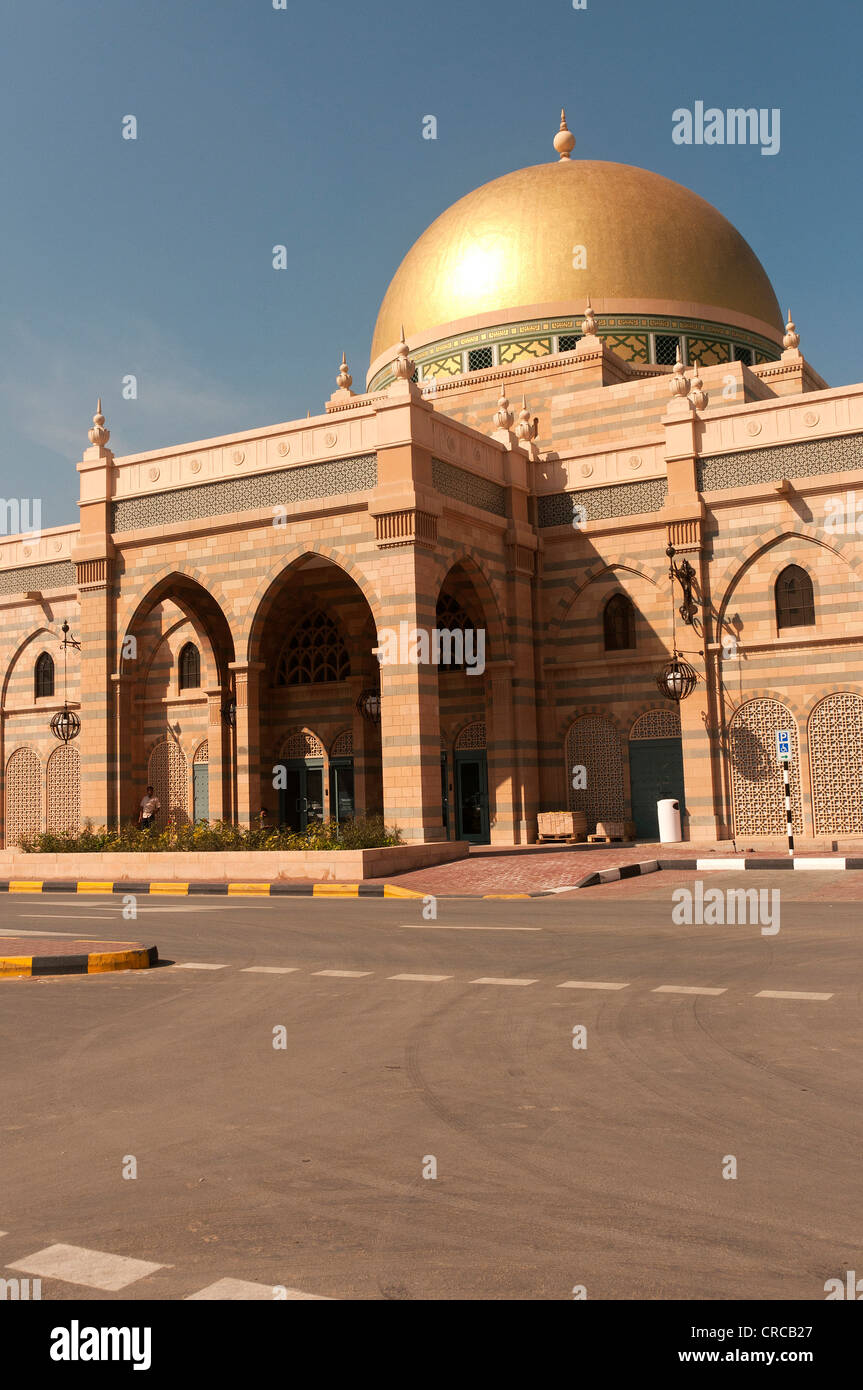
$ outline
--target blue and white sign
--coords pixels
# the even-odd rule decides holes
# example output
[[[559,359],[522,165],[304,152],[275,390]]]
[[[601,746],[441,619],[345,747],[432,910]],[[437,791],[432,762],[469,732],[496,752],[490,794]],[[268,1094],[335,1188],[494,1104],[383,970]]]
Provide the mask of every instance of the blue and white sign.
[[[791,759],[791,730],[780,729],[776,731],[776,754],[778,763],[790,763]]]

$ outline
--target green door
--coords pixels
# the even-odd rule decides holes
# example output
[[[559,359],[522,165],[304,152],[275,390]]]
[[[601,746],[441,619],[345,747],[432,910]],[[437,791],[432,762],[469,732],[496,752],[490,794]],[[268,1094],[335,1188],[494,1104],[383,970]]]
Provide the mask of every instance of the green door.
[[[487,758],[485,752],[455,752],[455,786],[457,838],[481,845],[489,842],[488,789],[487,782]]]
[[[209,768],[208,763],[193,763],[193,818],[196,824],[199,820],[207,821],[209,817],[209,804],[208,781]]]
[[[323,798],[323,761],[290,761],[275,765],[283,769],[281,780],[285,785],[279,787],[279,801],[278,814],[279,824],[300,832],[305,831],[308,825],[322,822],[324,813]]]
[[[635,823],[637,838],[655,840],[659,837],[657,801],[668,798],[679,799],[682,815],[684,810],[684,782],[681,738],[674,737],[631,741],[629,747],[632,817]]]

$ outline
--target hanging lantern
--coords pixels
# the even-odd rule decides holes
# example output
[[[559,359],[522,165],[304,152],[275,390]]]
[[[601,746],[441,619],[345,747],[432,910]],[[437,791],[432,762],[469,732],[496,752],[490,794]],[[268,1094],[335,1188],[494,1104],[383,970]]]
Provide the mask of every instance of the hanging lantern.
[[[381,713],[381,700],[380,691],[376,688],[367,688],[361,693],[356,703],[356,708],[365,719],[374,725],[380,723]]]
[[[675,652],[672,661],[665,666],[656,678],[658,689],[663,696],[678,703],[689,696],[695,688],[698,678],[697,674],[693,667],[679,657]]]
[[[51,730],[55,737],[63,743],[67,744],[77,737],[80,731],[81,723],[79,717],[65,704],[63,710],[55,714],[50,721]]]

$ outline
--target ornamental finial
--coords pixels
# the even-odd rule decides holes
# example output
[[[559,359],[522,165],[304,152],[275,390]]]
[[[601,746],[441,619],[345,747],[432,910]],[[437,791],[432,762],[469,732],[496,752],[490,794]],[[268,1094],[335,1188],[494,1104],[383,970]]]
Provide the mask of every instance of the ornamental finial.
[[[591,306],[590,298],[588,297],[586,306],[585,317],[582,323],[582,332],[584,336],[593,336],[596,334],[597,322]]]
[[[684,373],[684,368],[682,363],[680,343],[678,339],[677,355],[675,365],[669,383],[670,392],[672,396],[686,397],[689,392],[689,382]]]
[[[92,444],[101,447],[107,444],[110,438],[110,430],[105,427],[105,418],[102,413],[101,402],[101,397],[97,402],[97,411],[93,418],[93,425],[88,432],[88,436]]]
[[[493,422],[496,428],[509,431],[514,423],[514,416],[504,389],[502,388],[498,403],[498,409],[493,418]]]
[[[783,340],[783,344],[786,350],[793,350],[799,348],[800,337],[796,331],[796,327],[792,320],[790,309],[789,308],[787,318],[786,331]]]
[[[572,150],[576,143],[575,137],[569,130],[566,122],[565,111],[561,108],[560,128],[554,138],[553,144],[560,157],[561,161],[570,160]]]
[[[336,380],[337,386],[343,390],[349,390],[352,384],[352,377],[348,370],[345,351],[343,351],[342,359],[339,373]]]
[[[522,401],[522,407],[519,413],[519,421],[515,432],[518,438],[526,442],[530,442],[534,436],[533,425],[531,421],[529,408],[526,405],[525,397],[523,394]]]
[[[415,363],[410,359],[408,345],[406,341],[404,327],[402,323],[401,328],[401,340],[397,348],[397,356],[393,364],[393,368],[396,378],[409,381],[412,377],[415,369]]]
[[[708,400],[708,394],[702,390],[703,382],[699,373],[699,364],[696,358],[694,362],[694,374],[691,381],[691,389],[689,393],[689,398],[697,411],[702,411],[707,408]]]

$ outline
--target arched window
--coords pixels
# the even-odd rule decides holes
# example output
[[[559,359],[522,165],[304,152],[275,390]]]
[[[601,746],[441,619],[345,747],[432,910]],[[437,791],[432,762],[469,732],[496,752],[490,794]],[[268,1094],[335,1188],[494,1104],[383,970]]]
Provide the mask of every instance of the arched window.
[[[320,610],[308,615],[295,627],[284,648],[277,670],[277,685],[301,685],[346,680],[351,674],[349,654],[344,640],[335,622]]]
[[[606,650],[619,650],[635,648],[635,609],[630,599],[622,593],[616,593],[606,603],[603,616],[604,644]]]
[[[436,627],[441,632],[457,632],[462,634],[464,639],[461,645],[461,659],[458,659],[459,653],[454,649],[447,648],[445,655],[443,645],[441,649],[441,662],[443,669],[454,670],[464,669],[465,665],[464,654],[466,646],[474,655],[477,651],[475,625],[459,601],[452,594],[442,593],[438,599],[436,609]],[[474,634],[468,639],[467,633]]]
[[[777,625],[778,629],[815,625],[813,584],[810,577],[804,569],[796,565],[789,565],[778,576],[775,586],[775,601]]]
[[[37,659],[35,666],[35,699],[54,696],[55,690],[55,668],[53,658],[47,653],[43,652]]]
[[[197,646],[191,642],[185,644],[181,650],[179,657],[179,686],[180,690],[199,688],[201,683],[200,662],[200,655]]]

